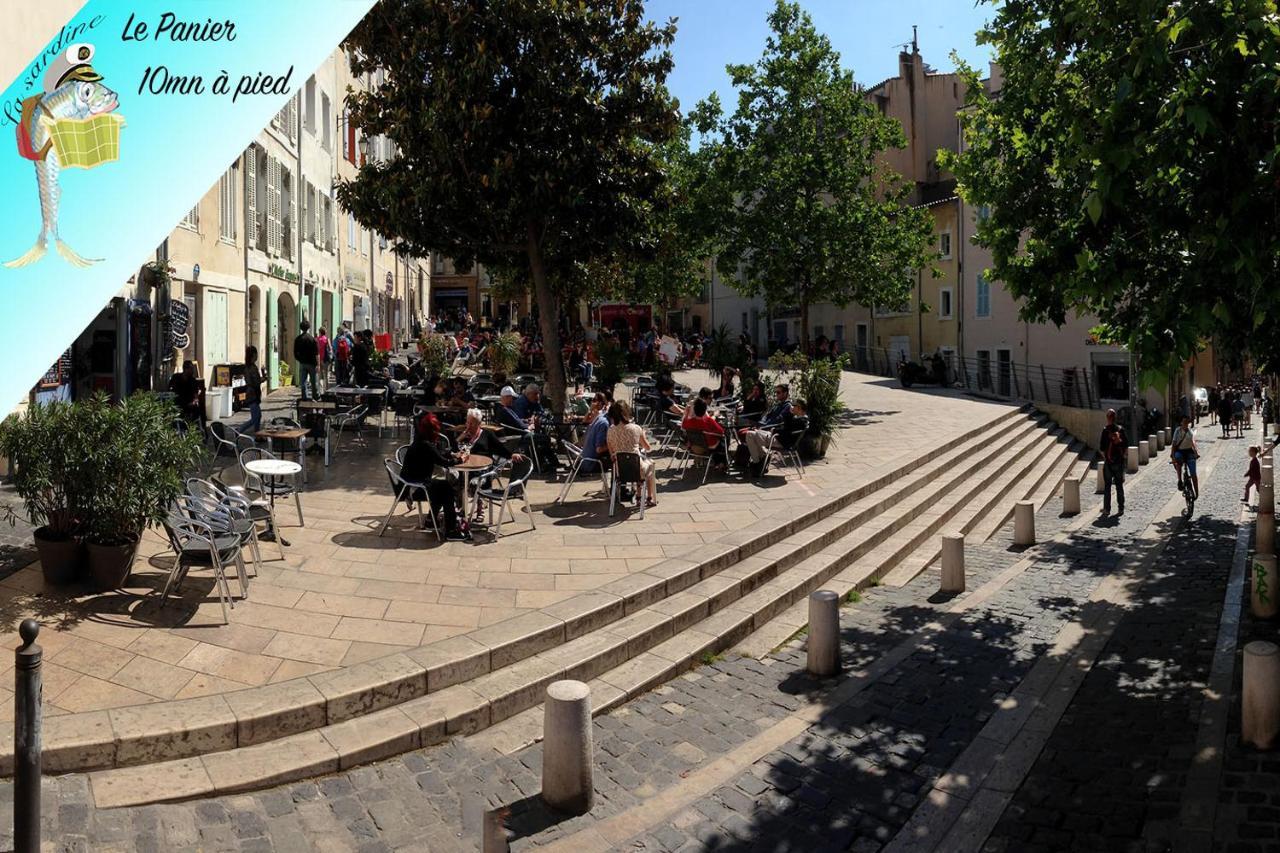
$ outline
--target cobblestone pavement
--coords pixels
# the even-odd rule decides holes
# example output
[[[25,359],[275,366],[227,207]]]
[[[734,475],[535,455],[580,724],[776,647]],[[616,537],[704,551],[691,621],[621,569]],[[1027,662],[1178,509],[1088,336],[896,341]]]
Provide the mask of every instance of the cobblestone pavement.
[[[819,682],[805,675],[802,642],[794,641],[763,660],[734,657],[709,662],[595,721],[597,800],[591,814],[565,820],[539,807],[540,745],[505,757],[465,739],[319,780],[252,794],[132,809],[96,811],[84,776],[46,780],[45,835],[64,850],[441,851],[474,849],[480,804],[509,804],[515,850],[561,841],[654,797],[815,701],[830,708],[818,723],[617,848],[643,850],[880,850],[922,805],[922,797],[973,738],[1067,623],[1078,616],[1094,588],[1116,568],[1170,496],[1172,473],[1155,466],[1130,483],[1126,514],[1119,522],[1088,521],[1059,541],[1045,541],[1071,523],[1050,506],[1036,520],[1042,545],[1025,553],[1011,545],[1009,528],[967,552],[968,591],[953,599],[935,595],[936,577],[929,573],[903,588],[872,587],[842,611],[843,659],[854,674],[908,640],[918,647],[849,701],[834,702],[843,681]],[[1179,776],[1188,761],[1196,729],[1194,694],[1204,678],[1231,554],[1245,442],[1205,442],[1217,462],[1192,525],[1170,524],[1169,546],[1136,590],[1141,604],[1124,617],[987,845],[993,850],[1146,849],[1143,839],[1157,839],[1177,802]],[[921,629],[1026,557],[1026,568],[930,638]],[[1260,809],[1274,806],[1277,774],[1265,760],[1237,770],[1270,777]],[[8,815],[8,785],[0,787],[0,814]],[[1085,513],[1097,512],[1097,496],[1086,495]]]

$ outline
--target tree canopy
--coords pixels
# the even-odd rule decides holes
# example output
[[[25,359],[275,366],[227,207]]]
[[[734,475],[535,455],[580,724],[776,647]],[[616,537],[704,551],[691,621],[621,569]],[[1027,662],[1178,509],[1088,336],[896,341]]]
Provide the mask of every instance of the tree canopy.
[[[967,148],[940,161],[958,176],[963,197],[991,209],[978,225],[974,239],[993,253],[992,273],[1021,301],[1024,320],[1062,323],[1070,312],[1100,316],[1106,337],[1128,346],[1153,380],[1174,367],[1210,338],[1231,347],[1246,341],[1261,360],[1275,368],[1280,310],[1275,285],[1278,189],[1276,120],[1280,106],[1280,27],[1275,0],[1137,0],[1101,4],[1088,0],[1027,0],[1000,4],[979,40],[992,45],[1004,79],[997,92],[988,92],[968,67],[968,103],[961,119]]]
[[[385,71],[385,82],[373,91],[348,93],[351,121],[365,134],[386,136],[399,154],[386,162],[366,162],[355,179],[339,186],[339,201],[364,224],[403,242],[400,251],[420,257],[435,249],[465,264],[475,260],[532,284],[546,354],[549,403],[558,409],[565,403],[558,325],[565,293],[585,264],[652,258],[656,247],[654,217],[671,204],[662,150],[678,132],[678,115],[664,84],[672,63],[669,51],[675,25],[646,23],[642,0],[381,0],[347,38],[353,73]]]
[[[826,37],[817,32],[809,15],[795,3],[779,0],[769,17],[771,33],[758,62],[727,67],[739,99],[734,115],[725,118],[716,101],[703,102],[694,114],[716,166],[719,199],[720,267],[741,272],[738,289],[749,295],[763,295],[770,307],[799,307],[803,346],[808,347],[808,308],[814,302],[877,304],[899,304],[908,298],[916,270],[931,263],[932,221],[927,211],[907,206],[913,186],[887,166],[882,155],[887,150],[906,146],[902,126],[868,102]]]

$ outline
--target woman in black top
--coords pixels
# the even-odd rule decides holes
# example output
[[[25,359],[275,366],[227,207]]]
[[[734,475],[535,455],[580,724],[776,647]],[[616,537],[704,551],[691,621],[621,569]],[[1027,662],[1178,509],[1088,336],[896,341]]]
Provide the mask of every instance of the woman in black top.
[[[258,352],[255,346],[247,346],[245,357],[245,401],[250,413],[250,418],[246,430],[247,434],[253,436],[261,427],[261,389],[263,378],[257,363]]]
[[[431,479],[436,467],[447,468],[462,462],[462,457],[442,451],[437,445],[440,434],[440,424],[433,414],[427,414],[419,422],[414,441],[406,452],[402,468],[402,477],[407,481],[425,484],[432,508],[441,508],[445,517],[446,538],[455,541],[468,539],[471,535],[461,530],[458,519],[454,490],[448,481],[443,479]]]
[[[762,385],[757,381],[752,386],[742,403],[742,407],[739,415],[740,419],[758,420],[765,412],[767,408],[767,402],[764,397]]]
[[[723,367],[721,375],[721,382],[713,397],[718,400],[728,399],[733,397],[736,391],[734,381],[734,377],[736,373],[735,369],[731,367]]]

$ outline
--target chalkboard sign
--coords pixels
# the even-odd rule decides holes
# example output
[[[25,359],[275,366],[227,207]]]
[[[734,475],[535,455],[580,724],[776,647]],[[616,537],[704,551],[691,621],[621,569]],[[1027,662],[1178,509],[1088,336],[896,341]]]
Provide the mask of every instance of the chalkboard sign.
[[[69,347],[48,370],[38,383],[37,388],[44,389],[57,387],[71,382],[72,360],[72,353]]]
[[[169,304],[170,315],[168,320],[169,342],[170,348],[186,349],[190,342],[188,331],[190,318],[189,307],[184,301],[171,300]]]

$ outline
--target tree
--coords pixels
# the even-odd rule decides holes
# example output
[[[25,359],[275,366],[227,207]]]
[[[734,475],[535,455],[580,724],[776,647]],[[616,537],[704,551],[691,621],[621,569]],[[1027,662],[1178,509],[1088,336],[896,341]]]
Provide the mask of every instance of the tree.
[[[990,206],[990,215],[978,224],[974,239],[993,253],[992,273],[1020,300],[1024,320],[1062,324],[1070,312],[1100,316],[1105,338],[1127,345],[1142,365],[1145,380],[1157,383],[1211,338],[1228,344],[1246,342],[1275,367],[1280,315],[1275,286],[1278,189],[1276,119],[1280,105],[1280,32],[1274,0],[1226,0],[1212,3],[1147,0],[1100,4],[1086,0],[1038,0],[1001,4],[979,41],[992,44],[1004,77],[997,93],[988,94],[971,68],[961,69],[968,81],[967,107],[961,119],[968,147],[961,154],[944,154],[940,163],[957,175],[963,196],[973,204]]]
[[[642,0],[382,0],[347,38],[353,73],[385,72],[385,83],[373,91],[347,94],[352,122],[367,136],[386,136],[399,154],[386,162],[366,162],[356,178],[339,186],[339,201],[363,223],[401,241],[400,251],[418,257],[436,249],[464,264],[477,260],[513,280],[528,280],[537,306],[547,364],[548,402],[559,411],[565,403],[565,380],[558,327],[565,292],[582,265],[603,258],[643,257],[651,251],[649,217],[664,204],[666,178],[659,151],[678,129],[675,107],[663,84],[672,64],[669,52],[675,25],[657,26],[644,20]]]
[[[840,57],[797,4],[779,0],[769,19],[771,30],[762,59],[753,65],[732,65],[727,68],[739,96],[735,115],[725,120],[715,102],[699,105],[699,126],[716,155],[720,193],[719,219],[724,243],[717,260],[722,268],[741,272],[739,289],[748,295],[763,295],[770,306],[798,306],[803,348],[809,345],[808,307],[816,302],[898,305],[908,298],[916,270],[931,262],[932,222],[926,211],[907,206],[912,187],[886,165],[881,155],[888,149],[906,146],[901,124],[882,115],[859,91],[852,73],[840,67]]]

